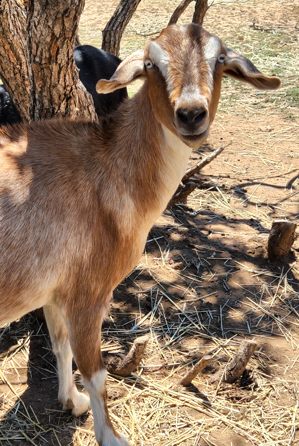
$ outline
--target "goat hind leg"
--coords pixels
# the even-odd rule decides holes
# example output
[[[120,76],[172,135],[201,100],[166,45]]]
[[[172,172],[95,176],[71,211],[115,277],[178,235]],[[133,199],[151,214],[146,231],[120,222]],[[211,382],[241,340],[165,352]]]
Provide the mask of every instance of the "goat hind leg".
[[[72,414],[75,416],[80,416],[88,410],[90,406],[90,401],[88,396],[83,393],[78,391],[73,377],[72,368],[72,359],[73,357],[70,345],[67,327],[61,309],[54,304],[51,304],[44,307],[44,312],[51,340],[53,351],[56,357],[58,377],[59,384],[58,399],[66,410],[72,410]]]

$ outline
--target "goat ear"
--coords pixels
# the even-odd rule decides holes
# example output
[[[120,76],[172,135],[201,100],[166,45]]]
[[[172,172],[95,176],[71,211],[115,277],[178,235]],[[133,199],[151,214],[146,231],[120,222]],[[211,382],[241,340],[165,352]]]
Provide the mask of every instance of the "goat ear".
[[[96,86],[96,90],[98,93],[105,94],[114,92],[114,91],[125,87],[130,84],[134,80],[143,76],[144,74],[144,54],[143,49],[135,52],[123,60],[117,68],[115,72],[109,80],[102,79],[97,82]]]
[[[273,90],[279,88],[280,84],[281,84],[280,79],[274,76],[266,76],[259,71],[253,64],[250,60],[243,56],[237,53],[232,50],[227,48],[226,50],[226,54],[223,61],[224,65],[224,73],[233,77],[241,81],[249,83],[258,89],[265,90]]]

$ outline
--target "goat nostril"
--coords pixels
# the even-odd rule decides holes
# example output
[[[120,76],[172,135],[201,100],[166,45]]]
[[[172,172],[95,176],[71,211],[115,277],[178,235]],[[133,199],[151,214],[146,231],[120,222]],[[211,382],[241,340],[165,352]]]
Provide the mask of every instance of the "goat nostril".
[[[189,116],[189,110],[187,109],[181,108],[177,110],[176,115],[177,113],[177,117],[182,123],[186,124],[190,121]]]
[[[199,123],[205,119],[207,115],[207,111],[205,109],[201,108],[202,109],[198,109],[194,110],[194,115],[192,121],[198,124]]]
[[[205,119],[207,115],[207,111],[206,109],[202,107],[203,108],[187,109],[183,108],[179,108],[176,113],[179,121],[184,124],[198,124]]]

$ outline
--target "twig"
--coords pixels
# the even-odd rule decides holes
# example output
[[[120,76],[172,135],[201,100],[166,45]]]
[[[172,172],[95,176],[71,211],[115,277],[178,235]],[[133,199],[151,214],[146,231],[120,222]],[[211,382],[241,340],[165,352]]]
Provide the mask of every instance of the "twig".
[[[288,181],[286,185],[286,189],[291,189],[293,185],[294,182],[298,179],[299,179],[299,174],[296,174],[295,176]]]
[[[198,361],[180,381],[179,384],[180,384],[184,386],[189,386],[195,377],[210,363],[214,356],[210,355],[205,355]]]

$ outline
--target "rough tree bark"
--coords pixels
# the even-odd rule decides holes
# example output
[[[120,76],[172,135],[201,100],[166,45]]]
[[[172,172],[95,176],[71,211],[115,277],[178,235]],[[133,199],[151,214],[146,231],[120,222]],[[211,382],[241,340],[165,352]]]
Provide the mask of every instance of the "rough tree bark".
[[[79,80],[78,72],[74,65],[73,53],[80,15],[84,7],[85,0],[52,0],[48,2],[44,0],[0,0],[0,75],[23,119],[27,121],[48,118],[54,116],[82,117],[97,120],[92,98],[86,91]]]
[[[202,26],[204,18],[208,9],[208,0],[196,0],[195,8],[192,21],[195,23],[201,24]]]
[[[126,27],[133,15],[139,4],[141,0],[121,0],[113,15],[106,25],[102,33],[102,49],[115,55],[119,54],[121,38]]]

